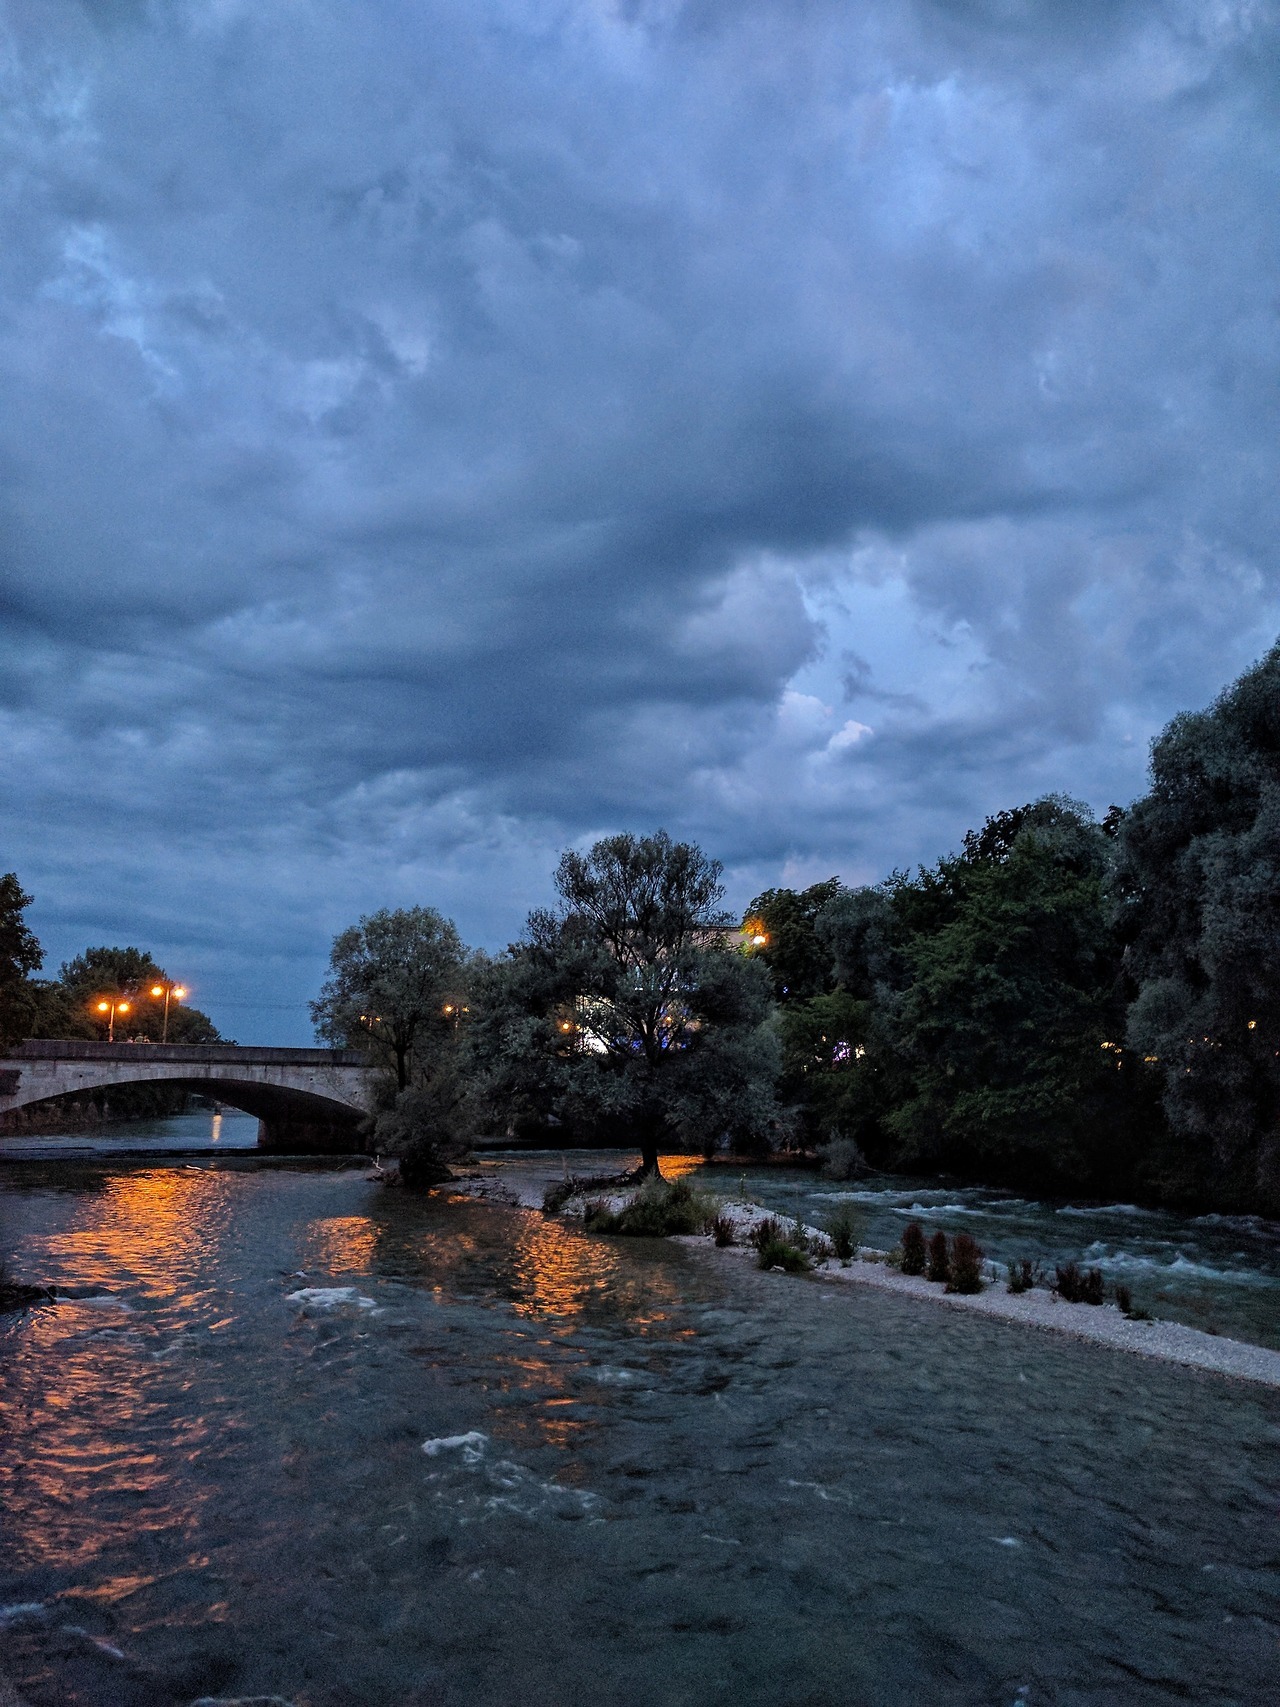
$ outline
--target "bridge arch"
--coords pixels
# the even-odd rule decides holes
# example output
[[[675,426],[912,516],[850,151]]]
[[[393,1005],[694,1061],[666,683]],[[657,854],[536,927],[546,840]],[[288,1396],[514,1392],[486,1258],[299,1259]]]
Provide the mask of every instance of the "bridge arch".
[[[361,1147],[361,1127],[373,1108],[375,1071],[359,1051],[257,1048],[228,1045],[192,1046],[32,1040],[0,1059],[0,1114],[68,1096],[133,1084],[184,1085],[258,1117],[260,1148],[278,1151],[351,1151]]]

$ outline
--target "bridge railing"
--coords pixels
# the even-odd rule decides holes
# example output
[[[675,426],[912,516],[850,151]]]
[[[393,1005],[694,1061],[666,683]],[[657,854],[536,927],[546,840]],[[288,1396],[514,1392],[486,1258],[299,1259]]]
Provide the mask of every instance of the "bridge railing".
[[[8,1059],[120,1061],[137,1057],[148,1062],[216,1065],[320,1067],[370,1067],[369,1057],[359,1050],[342,1049],[263,1047],[232,1045],[196,1045],[39,1039],[26,1041],[11,1051]]]

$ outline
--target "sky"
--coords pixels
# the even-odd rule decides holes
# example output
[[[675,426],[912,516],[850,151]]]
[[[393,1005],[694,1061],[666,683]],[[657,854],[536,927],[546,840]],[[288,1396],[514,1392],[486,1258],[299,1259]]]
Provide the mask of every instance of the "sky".
[[[723,862],[731,907],[776,884],[869,880],[937,858],[989,813],[1059,790],[1104,811],[1143,792],[1149,741],[1176,711],[1205,705],[1280,633],[1277,390],[1280,360],[1280,6],[1262,0],[87,0],[3,0],[0,10],[0,866],[23,879],[49,971],[91,943],[148,947],[231,1038],[303,1044],[333,934],[379,906],[435,905],[475,944],[498,950],[548,900],[558,851],[623,828],[695,839]]]

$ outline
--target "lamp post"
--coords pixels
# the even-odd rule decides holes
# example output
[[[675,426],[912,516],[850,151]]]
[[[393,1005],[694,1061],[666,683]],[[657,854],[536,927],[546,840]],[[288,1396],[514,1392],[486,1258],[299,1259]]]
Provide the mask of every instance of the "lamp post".
[[[152,997],[158,999],[163,996],[164,1006],[161,1043],[167,1042],[167,1033],[170,1003],[171,998],[179,1003],[187,993],[185,987],[166,981],[151,985],[150,993]]]
[[[118,997],[100,999],[96,1004],[96,1012],[108,1014],[108,1043],[114,1043],[114,1024],[117,1014],[127,1014],[130,1010],[130,1003]]]

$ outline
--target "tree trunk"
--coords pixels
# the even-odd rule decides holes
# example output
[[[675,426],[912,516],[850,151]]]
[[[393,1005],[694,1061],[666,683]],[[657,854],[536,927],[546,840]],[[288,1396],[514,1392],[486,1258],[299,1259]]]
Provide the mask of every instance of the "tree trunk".
[[[662,1177],[659,1162],[660,1143],[666,1128],[666,1117],[659,1109],[647,1108],[641,1111],[638,1134],[641,1151],[641,1177]]]
[[[398,1088],[401,1092],[408,1087],[407,1048],[396,1044],[395,1048]]]

